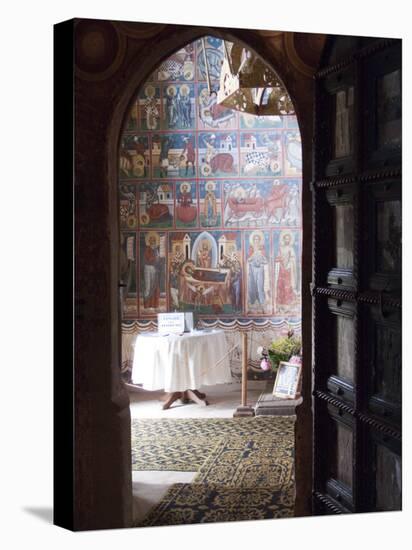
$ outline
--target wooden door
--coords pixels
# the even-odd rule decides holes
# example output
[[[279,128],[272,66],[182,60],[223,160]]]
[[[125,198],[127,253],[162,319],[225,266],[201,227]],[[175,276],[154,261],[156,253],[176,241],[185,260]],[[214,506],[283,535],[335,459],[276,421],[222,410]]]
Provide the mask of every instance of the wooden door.
[[[401,509],[401,40],[338,36],[330,38],[316,80],[313,175],[312,187],[313,199],[313,339],[314,473],[313,502],[315,514],[322,514]]]

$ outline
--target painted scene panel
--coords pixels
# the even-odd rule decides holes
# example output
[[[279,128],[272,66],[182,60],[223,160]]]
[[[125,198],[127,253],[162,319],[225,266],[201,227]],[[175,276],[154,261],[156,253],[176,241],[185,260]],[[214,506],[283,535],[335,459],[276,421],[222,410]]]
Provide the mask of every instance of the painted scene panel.
[[[215,315],[239,313],[242,311],[242,282],[243,274],[241,240],[240,234],[220,231],[180,232],[171,233],[169,237],[169,245],[170,301],[171,309],[178,311],[192,311],[202,314],[211,314]]]
[[[148,178],[150,174],[150,160],[149,139],[147,135],[130,134],[125,134],[122,138],[120,152],[120,159],[119,163],[120,169],[120,178],[126,178],[141,179]]]
[[[195,74],[195,66],[194,62],[195,58],[195,48],[194,43],[190,43],[170,56],[164,61],[159,66],[154,72],[150,80],[162,81],[188,82],[193,81]]]
[[[133,264],[133,274],[124,268],[124,276],[130,279],[126,318],[154,321],[157,311],[190,310],[205,318],[254,320],[276,316],[276,324],[300,316],[299,280],[300,276],[301,180],[302,160],[300,136],[296,116],[253,116],[216,104],[222,62],[225,58],[225,43],[218,37],[205,37],[185,46],[164,60],[140,88],[131,106],[121,142],[119,190],[120,210],[120,227],[130,245],[123,244],[124,266]],[[227,52],[240,62],[243,46],[226,41]],[[377,212],[378,219],[389,217]]]
[[[286,225],[299,227],[301,218],[300,203],[299,180],[269,179],[268,180],[228,181],[223,182],[224,196],[224,225],[228,227],[257,227]]]
[[[246,176],[278,176],[282,174],[282,137],[281,133],[265,132],[256,132],[252,133],[246,132],[242,132],[240,136],[240,161],[241,167],[240,174]]]
[[[237,176],[239,172],[238,138],[236,132],[224,133],[201,132],[198,134],[199,162],[199,177],[214,177]]]
[[[217,104],[217,91],[219,87],[218,85],[213,86],[212,93],[209,94],[209,90],[207,84],[203,83],[198,83],[198,119],[198,130],[215,130],[236,129],[238,125],[238,116],[237,112],[224,106]]]
[[[201,39],[196,42],[197,58],[197,79],[200,81],[207,81],[207,72],[212,81],[219,81],[222,63],[224,59],[224,47],[222,39],[210,36],[208,36]]]
[[[272,129],[283,128],[284,124],[284,118],[280,116],[274,115],[256,116],[251,114],[245,113],[240,113],[240,129]]]
[[[196,168],[196,157],[195,134],[191,133],[166,133],[162,134],[153,134],[152,139],[152,178],[184,178],[190,176],[194,177]]]
[[[162,86],[163,117],[161,123],[162,129],[169,130],[178,130],[193,129],[195,124],[195,100],[194,85],[185,83],[181,84],[167,83]]]
[[[173,226],[174,202],[173,183],[164,181],[163,182],[143,183],[139,185],[139,221],[141,229],[150,228],[164,228]]]
[[[126,229],[133,230],[137,229],[138,222],[137,221],[137,191],[135,185],[126,184],[122,183],[119,187],[120,215],[120,229]]]

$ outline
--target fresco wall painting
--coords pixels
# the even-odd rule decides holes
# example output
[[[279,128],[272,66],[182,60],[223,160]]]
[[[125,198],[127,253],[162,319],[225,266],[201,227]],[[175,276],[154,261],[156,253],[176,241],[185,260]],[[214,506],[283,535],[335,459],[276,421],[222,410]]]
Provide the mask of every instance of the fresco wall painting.
[[[300,325],[301,189],[301,171],[302,165],[300,136],[295,116],[274,116],[258,117],[233,111],[216,104],[216,93],[208,93],[204,59],[207,54],[212,89],[217,91],[223,48],[222,40],[212,37],[205,37],[206,53],[200,40],[188,45],[163,62],[139,91],[126,122],[121,141],[119,168],[119,189],[122,254],[122,277],[126,282],[123,315],[125,321],[155,320],[158,311],[194,311],[199,319],[215,319],[222,328],[236,320],[253,323],[266,319],[277,326]]]

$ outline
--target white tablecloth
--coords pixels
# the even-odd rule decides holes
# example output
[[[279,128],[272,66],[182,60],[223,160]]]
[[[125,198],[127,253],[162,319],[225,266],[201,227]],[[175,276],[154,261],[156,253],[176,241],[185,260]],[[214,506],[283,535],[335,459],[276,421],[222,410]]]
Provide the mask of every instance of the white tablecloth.
[[[209,331],[196,331],[179,335],[171,335],[163,336],[156,333],[142,333],[137,336],[135,347],[132,374],[132,382],[136,384],[142,384],[144,389],[151,390],[163,389],[167,392],[184,391],[188,389],[196,389],[202,386],[232,382],[226,339],[223,330],[213,330]]]

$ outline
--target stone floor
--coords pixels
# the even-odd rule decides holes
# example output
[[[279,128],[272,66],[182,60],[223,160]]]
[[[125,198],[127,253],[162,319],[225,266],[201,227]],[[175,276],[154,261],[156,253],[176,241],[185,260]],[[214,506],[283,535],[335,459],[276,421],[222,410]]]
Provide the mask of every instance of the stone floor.
[[[135,386],[133,387],[128,386],[129,390],[131,416],[138,418],[221,418],[232,417],[235,410],[240,405],[241,393],[241,386],[239,383],[223,384],[215,386],[208,386],[197,388],[206,394],[209,405],[206,408],[194,403],[182,404],[179,400],[172,404],[171,408],[167,410],[162,410],[162,403],[161,399],[164,394],[164,391],[147,391]],[[266,381],[250,381],[248,384],[248,404],[254,406],[265,387]]]
[[[209,387],[197,388],[206,394],[209,405],[205,407],[190,403],[185,405],[178,401],[174,403],[170,409],[163,411],[161,397],[165,394],[161,391],[151,392],[143,390],[137,387],[129,387],[131,418],[232,418],[235,410],[240,404],[240,396],[241,388],[239,383]],[[145,472],[132,471],[134,503],[134,516],[136,521],[142,519],[153,506],[159,502],[172,484],[181,482],[190,483],[195,476],[196,472],[144,471]],[[248,405],[254,406],[265,387],[265,381],[250,381],[248,389]]]

